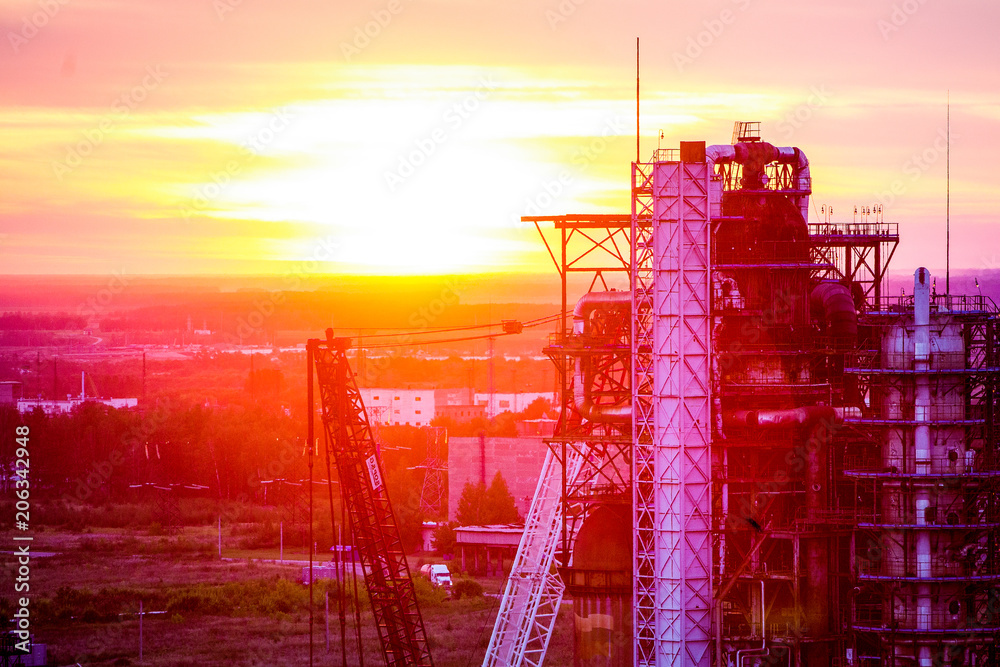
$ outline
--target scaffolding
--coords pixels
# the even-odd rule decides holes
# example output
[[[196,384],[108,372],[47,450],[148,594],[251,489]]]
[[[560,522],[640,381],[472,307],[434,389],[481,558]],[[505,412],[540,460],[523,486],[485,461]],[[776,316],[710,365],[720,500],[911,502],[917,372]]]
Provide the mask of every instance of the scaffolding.
[[[856,378],[863,401],[862,415],[847,421],[854,433],[844,473],[856,502],[855,568],[858,594],[853,605],[851,621],[861,665],[894,667],[914,664],[997,665],[997,641],[1000,637],[1000,561],[997,551],[1000,520],[1000,434],[997,430],[997,386],[1000,379],[1000,351],[997,308],[980,296],[929,295],[925,302],[930,344],[921,350],[919,327],[921,301],[913,295],[880,299],[878,307],[861,317],[865,336],[845,372]],[[921,385],[933,401],[921,400]]]

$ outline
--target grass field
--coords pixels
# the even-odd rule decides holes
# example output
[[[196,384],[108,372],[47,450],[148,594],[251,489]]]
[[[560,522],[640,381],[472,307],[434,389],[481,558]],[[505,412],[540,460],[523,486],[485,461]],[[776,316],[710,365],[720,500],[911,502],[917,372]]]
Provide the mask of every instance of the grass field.
[[[85,534],[48,530],[36,533],[33,550],[56,555],[31,559],[31,604],[36,642],[46,642],[51,665],[293,665],[309,665],[309,589],[298,582],[302,565],[261,563],[258,559],[278,558],[277,550],[248,551],[223,549],[223,559],[218,558],[216,535],[203,526],[164,536],[112,530]],[[423,580],[418,581],[418,595],[435,665],[439,667],[481,665],[500,601],[494,595],[446,601]],[[313,652],[315,665],[342,665],[341,627],[336,582],[317,582],[314,592]],[[358,655],[354,614],[349,594],[344,622],[348,665],[381,665],[382,656],[365,595],[359,605],[364,650]],[[548,664],[569,664],[572,660],[571,607],[564,604],[548,655]],[[327,653],[324,593],[330,591],[330,649]],[[502,578],[479,578],[487,594],[502,589]],[[144,607],[142,661],[139,655],[139,600]],[[285,549],[285,559],[308,560],[308,554]],[[4,568],[9,571],[11,559],[4,558]]]

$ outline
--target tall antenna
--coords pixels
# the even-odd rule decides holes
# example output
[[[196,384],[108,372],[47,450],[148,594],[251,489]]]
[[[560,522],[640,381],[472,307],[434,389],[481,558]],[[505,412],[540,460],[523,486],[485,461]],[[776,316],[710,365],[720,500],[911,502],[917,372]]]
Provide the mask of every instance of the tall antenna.
[[[636,161],[638,164],[640,160],[640,108],[639,104],[640,96],[639,61],[639,39],[637,36],[636,41]]]
[[[946,132],[947,136],[946,163],[946,294],[950,294],[950,88],[947,94],[947,128]]]

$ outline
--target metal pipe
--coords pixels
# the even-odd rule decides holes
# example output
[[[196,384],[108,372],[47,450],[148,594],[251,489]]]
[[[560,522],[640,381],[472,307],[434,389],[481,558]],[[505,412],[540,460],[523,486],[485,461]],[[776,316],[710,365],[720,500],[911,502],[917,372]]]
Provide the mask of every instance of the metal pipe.
[[[623,405],[609,406],[601,406],[595,405],[591,391],[593,377],[589,370],[590,360],[588,355],[582,354],[576,357],[573,387],[574,402],[577,409],[584,418],[592,422],[611,423],[628,423],[632,417],[632,409],[631,402]],[[590,334],[590,316],[597,310],[602,308],[623,307],[631,308],[632,294],[628,291],[611,291],[607,292],[590,292],[579,299],[574,309],[573,318],[573,335],[585,336]]]
[[[914,438],[916,473],[929,475],[931,452],[929,419],[931,407],[930,379],[927,373],[930,368],[930,302],[931,276],[926,268],[920,267],[914,273],[914,369],[915,373]],[[921,580],[932,576],[930,532],[922,529],[915,536],[917,576]],[[917,629],[929,630],[931,626],[932,603],[930,585],[925,583],[917,585]],[[930,491],[924,484],[916,488],[915,500],[916,522],[922,526],[927,524],[927,511],[930,505]],[[921,646],[919,652],[918,664],[922,667],[927,667],[931,664],[929,647]]]
[[[762,657],[770,655],[766,645],[766,636],[765,613],[766,609],[764,599],[765,583],[762,579],[760,582],[761,587],[760,602],[761,644],[760,648],[752,649],[741,649],[737,651],[736,658],[736,667],[742,667],[744,658],[751,657]]]
[[[835,281],[822,281],[813,288],[810,295],[810,304],[812,312],[814,318],[825,322],[827,336],[835,349],[842,351],[853,348],[857,341],[858,321],[853,298],[847,286]]]
[[[609,306],[622,306],[631,308],[631,291],[608,291],[606,292],[590,292],[584,295],[578,300],[573,313],[573,333],[579,335],[588,333],[589,316],[599,308]]]
[[[804,221],[808,223],[809,217],[809,197],[811,193],[811,177],[808,159],[803,151],[794,147],[775,147],[765,142],[756,142],[752,144],[722,145],[714,145],[706,147],[706,158],[713,172],[716,163],[726,163],[734,161],[742,163],[751,153],[747,146],[757,146],[754,152],[769,153],[772,161],[792,165],[795,171],[795,188],[805,193],[798,197],[797,205]]]
[[[731,410],[723,413],[723,423],[725,428],[751,428],[755,427],[772,428],[801,426],[813,420],[826,420],[829,426],[842,424],[845,417],[857,413],[856,409],[815,405],[789,409],[771,410]]]

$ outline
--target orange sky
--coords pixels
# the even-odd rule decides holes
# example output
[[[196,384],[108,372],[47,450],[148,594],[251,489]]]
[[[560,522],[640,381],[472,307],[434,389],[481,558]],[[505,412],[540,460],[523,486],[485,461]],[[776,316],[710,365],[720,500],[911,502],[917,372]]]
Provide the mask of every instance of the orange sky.
[[[281,273],[299,261],[318,260],[331,273],[424,273],[550,270],[542,245],[516,222],[522,213],[627,212],[629,163],[634,156],[634,37],[643,39],[643,159],[648,158],[662,129],[664,148],[684,139],[728,143],[733,120],[761,120],[767,141],[804,148],[811,161],[816,205],[833,205],[835,219],[851,220],[854,206],[883,199],[887,220],[899,222],[903,236],[894,269],[944,266],[945,162],[943,144],[946,90],[951,90],[953,268],[1000,268],[995,219],[1000,123],[1000,6],[996,2],[729,0],[695,3],[481,0],[270,1],[266,0],[0,0],[0,176],[0,265],[3,273]]]

